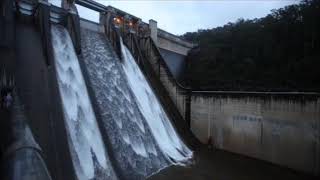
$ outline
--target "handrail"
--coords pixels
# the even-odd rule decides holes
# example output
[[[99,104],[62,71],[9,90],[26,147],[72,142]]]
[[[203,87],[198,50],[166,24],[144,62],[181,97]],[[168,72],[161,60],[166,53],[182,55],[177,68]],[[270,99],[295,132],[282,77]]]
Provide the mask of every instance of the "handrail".
[[[189,91],[192,89],[190,88],[185,87],[177,81],[174,77],[167,64],[168,63],[165,63],[163,56],[161,54],[159,49],[155,44],[154,40],[149,36],[147,37],[142,37],[141,40],[145,39],[148,42],[152,49],[155,54],[156,52],[156,56],[160,59],[158,59],[159,63],[161,63],[165,68],[170,77],[171,78],[173,79],[176,85],[180,88],[184,90]],[[143,50],[147,51],[146,49]],[[148,54],[147,52],[146,54]]]

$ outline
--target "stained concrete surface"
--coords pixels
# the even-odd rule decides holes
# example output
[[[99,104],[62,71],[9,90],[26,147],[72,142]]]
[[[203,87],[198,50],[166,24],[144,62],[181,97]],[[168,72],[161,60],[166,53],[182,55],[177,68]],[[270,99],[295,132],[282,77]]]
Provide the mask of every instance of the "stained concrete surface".
[[[16,56],[15,60],[16,66],[15,71],[16,89],[25,108],[26,114],[30,128],[33,133],[35,139],[39,144],[43,152],[43,158],[53,179],[70,180],[74,179],[73,169],[67,141],[64,122],[62,114],[61,103],[55,78],[56,78],[54,67],[46,67],[46,58],[42,46],[41,35],[34,24],[17,21],[16,27],[16,37],[15,46]]]
[[[158,173],[148,178],[150,180],[161,180],[165,179],[184,180],[257,180],[255,179],[264,180],[275,180],[279,179],[284,180],[311,180],[319,178],[314,176],[276,165],[263,161],[232,153],[220,150],[213,149],[209,149],[206,147],[201,147],[200,149],[195,151],[193,164],[187,167],[174,166],[164,169]]]
[[[240,154],[267,161],[301,171],[308,173],[319,173],[319,167],[320,141],[319,143],[320,121],[319,115],[320,99],[316,96],[299,95],[273,96],[265,94],[265,96],[243,95],[243,97],[229,96],[221,96],[210,94],[206,96],[199,94],[191,98],[191,129],[196,136],[201,142],[206,143],[211,139],[216,148]]]
[[[3,155],[6,149],[9,145],[10,143],[10,139],[9,134],[11,129],[10,124],[10,114],[9,110],[5,109],[1,107],[0,108],[0,157],[2,161]]]

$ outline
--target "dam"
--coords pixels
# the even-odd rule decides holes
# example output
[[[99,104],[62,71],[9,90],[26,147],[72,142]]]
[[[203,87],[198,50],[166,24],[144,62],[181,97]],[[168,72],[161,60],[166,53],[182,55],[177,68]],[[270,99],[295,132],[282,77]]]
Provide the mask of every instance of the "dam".
[[[319,93],[285,92],[200,91],[180,85],[179,80],[183,74],[188,55],[195,45],[157,27],[157,21],[151,20],[147,23],[135,16],[110,6],[106,6],[90,0],[63,0],[59,7],[42,0],[4,0],[1,4],[2,15],[0,21],[0,88],[12,94],[13,102],[10,109],[0,109],[0,116],[3,124],[1,128],[1,152],[2,160],[1,179],[66,179],[70,180],[113,179],[289,179],[316,179],[320,170],[320,102]],[[99,22],[94,22],[81,17],[80,7],[89,9],[99,14]]]

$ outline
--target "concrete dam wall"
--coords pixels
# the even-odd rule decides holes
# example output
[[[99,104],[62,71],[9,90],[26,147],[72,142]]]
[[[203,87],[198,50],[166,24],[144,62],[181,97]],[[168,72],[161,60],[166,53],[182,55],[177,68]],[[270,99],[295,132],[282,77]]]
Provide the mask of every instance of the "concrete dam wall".
[[[268,161],[295,169],[313,173],[319,173],[319,156],[320,152],[319,135],[320,122],[319,119],[320,99],[306,100],[293,99],[289,97],[281,99],[275,98],[271,95],[267,95],[267,97],[259,97],[252,95],[246,95],[242,97],[211,95],[209,96],[197,94],[191,96],[191,128],[195,135],[204,143],[212,143],[214,147]]]

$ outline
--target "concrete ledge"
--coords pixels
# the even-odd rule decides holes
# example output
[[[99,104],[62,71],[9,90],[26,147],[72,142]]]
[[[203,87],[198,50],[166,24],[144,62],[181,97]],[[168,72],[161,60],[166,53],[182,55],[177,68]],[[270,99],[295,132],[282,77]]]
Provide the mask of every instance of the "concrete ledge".
[[[191,48],[186,47],[179,44],[170,40],[163,38],[158,36],[158,40],[157,45],[159,48],[167,50],[184,56],[187,56],[188,53]]]
[[[184,40],[179,37],[175,35],[165,31],[161,29],[158,29],[158,37],[160,37],[164,39],[166,39],[170,41],[185,47],[190,49],[194,47],[196,45],[194,44]]]
[[[103,25],[102,25],[98,23],[93,22],[82,18],[80,18],[80,27],[93,31],[101,33],[104,33],[104,29]]]

